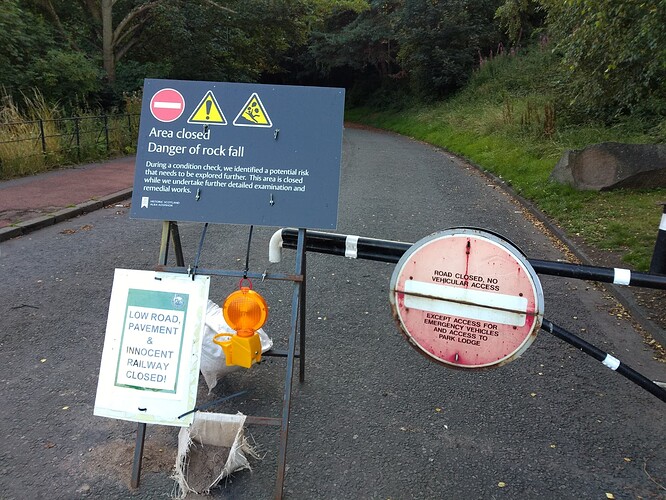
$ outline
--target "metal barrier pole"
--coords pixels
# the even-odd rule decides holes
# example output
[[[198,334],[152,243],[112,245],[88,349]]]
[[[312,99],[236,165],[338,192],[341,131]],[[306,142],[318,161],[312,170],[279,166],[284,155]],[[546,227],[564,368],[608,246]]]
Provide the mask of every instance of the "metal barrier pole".
[[[312,252],[392,263],[397,263],[405,252],[411,247],[412,243],[367,238],[351,235],[347,235],[314,231],[308,231],[306,250]],[[620,268],[608,268],[534,259],[527,259],[535,271],[540,274],[611,283],[616,285],[635,286],[666,290],[666,276],[638,272]],[[284,228],[275,233],[280,237],[272,240],[274,245],[278,245],[282,248],[296,249],[297,229]]]
[[[364,238],[358,236],[312,231],[308,231],[308,237],[304,244],[305,252],[310,251],[327,254],[393,263],[397,263],[405,252],[412,246],[410,243]],[[630,285],[666,289],[666,276],[652,275],[637,273],[624,269],[612,269],[530,259],[529,262],[537,273],[614,283],[620,285]],[[622,364],[618,359],[549,321],[544,318],[541,328],[583,351],[601,362],[606,366],[619,373],[666,403],[666,390],[626,365]],[[277,231],[271,239],[269,249],[269,262],[280,262],[280,248],[301,249],[302,244],[298,231],[289,227]]]
[[[77,153],[77,161],[81,161],[80,148],[80,136],[79,117],[74,117],[75,134]]]
[[[612,370],[617,372],[666,403],[666,390],[656,384],[630,367],[624,364],[618,359],[562,328],[545,319],[542,323],[541,329],[548,332],[575,347],[580,349],[585,353],[596,359]]]
[[[105,132],[106,149],[107,153],[108,153],[110,149],[109,138],[108,117],[105,113],[103,116],[103,120]]]
[[[666,274],[666,202],[660,202],[659,204],[663,207],[661,220],[660,222],[659,229],[650,265],[649,272],[653,274]]]

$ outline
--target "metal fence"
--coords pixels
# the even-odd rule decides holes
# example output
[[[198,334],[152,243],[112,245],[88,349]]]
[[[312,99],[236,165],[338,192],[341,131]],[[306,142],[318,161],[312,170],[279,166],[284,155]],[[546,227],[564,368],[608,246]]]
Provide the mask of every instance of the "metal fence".
[[[103,159],[115,154],[133,154],[136,149],[140,114],[122,114],[89,116],[9,122],[0,123],[0,178],[5,178],[34,173],[58,166],[68,165],[92,160]]]

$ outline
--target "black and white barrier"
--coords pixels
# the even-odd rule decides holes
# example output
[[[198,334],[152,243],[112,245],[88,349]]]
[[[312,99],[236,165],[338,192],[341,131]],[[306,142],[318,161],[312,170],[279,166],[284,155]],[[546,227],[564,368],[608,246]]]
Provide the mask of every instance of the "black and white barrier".
[[[601,362],[606,367],[622,375],[665,402],[666,402],[666,390],[658,384],[650,380],[623,363],[618,359],[562,328],[545,319],[542,323],[541,329],[548,332],[575,347],[580,349],[587,354]]]
[[[398,263],[403,255],[412,247],[412,243],[376,239],[357,236],[315,231],[306,231],[305,251],[341,256],[348,258],[371,260],[392,263]],[[635,286],[658,289],[666,289],[666,276],[634,272],[628,269],[599,267],[534,259],[528,259],[529,263],[537,273],[541,274],[602,282],[628,286]],[[618,359],[544,318],[540,328],[588,354],[666,403],[666,389],[659,384],[650,380],[623,363]],[[275,232],[269,243],[269,261],[273,263],[281,262],[283,248],[297,249],[298,229],[284,228]],[[666,223],[662,222],[665,234],[666,239]]]

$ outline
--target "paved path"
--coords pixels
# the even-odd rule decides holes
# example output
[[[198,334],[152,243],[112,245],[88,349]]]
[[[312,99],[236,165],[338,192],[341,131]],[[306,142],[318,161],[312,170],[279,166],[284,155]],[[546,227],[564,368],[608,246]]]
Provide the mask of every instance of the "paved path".
[[[28,233],[131,198],[134,176],[135,156],[130,156],[102,162],[77,166],[7,181],[0,181],[0,242],[8,240]],[[666,332],[660,323],[651,319],[650,311],[641,305],[641,300],[636,300],[636,294],[646,293],[646,289],[628,289],[621,287],[615,287],[612,292],[624,306],[630,309],[635,319],[660,343],[666,342]],[[573,247],[573,241],[565,241],[584,264],[599,265],[590,261],[584,253]],[[558,230],[558,237],[567,239],[562,232]]]
[[[23,178],[0,182],[0,241],[15,237],[25,233],[99,208],[130,196],[134,177],[134,157],[125,157],[103,162],[55,171]]]

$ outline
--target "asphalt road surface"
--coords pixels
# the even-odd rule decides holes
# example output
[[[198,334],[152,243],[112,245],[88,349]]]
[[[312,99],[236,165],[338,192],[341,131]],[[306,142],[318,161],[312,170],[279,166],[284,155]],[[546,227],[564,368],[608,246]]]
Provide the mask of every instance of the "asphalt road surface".
[[[520,359],[488,371],[451,371],[422,357],[404,340],[393,322],[387,293],[394,265],[311,253],[308,257],[307,363],[305,384],[294,383],[284,496],[293,499],[573,498],[664,498],[666,492],[665,406],[661,401],[581,352],[542,331]],[[0,385],[3,394],[0,409],[0,499],[169,498],[175,485],[170,475],[176,448],[177,428],[149,426],[140,489],[128,488],[136,423],[92,416],[114,268],[151,269],[157,263],[161,225],[153,221],[129,220],[127,206],[112,207],[0,244]],[[531,258],[564,259],[559,247],[511,198],[475,169],[438,149],[399,136],[360,129],[345,130],[338,229],[339,233],[410,242],[451,226],[475,226],[495,231],[512,241]],[[652,379],[666,380],[666,366],[657,362],[630,320],[602,288],[591,282],[542,276],[546,317],[612,354]],[[214,411],[280,417],[285,360],[270,357],[260,365],[226,376],[209,396],[201,385],[202,403],[247,388],[247,395],[219,406]],[[239,472],[212,495],[216,498],[272,498],[276,474],[279,429],[252,425],[246,431],[260,458],[251,459],[252,471]],[[217,225],[208,230],[201,266],[242,270],[249,228]],[[279,282],[254,283],[272,310],[265,328],[278,347],[286,346],[292,286]],[[251,271],[294,272],[294,251],[285,250],[282,264],[268,264],[268,240],[276,228],[255,228],[250,263]],[[186,222],[181,225],[187,263],[193,262],[202,226]],[[210,298],[219,302],[238,285],[235,279],[213,278]]]

